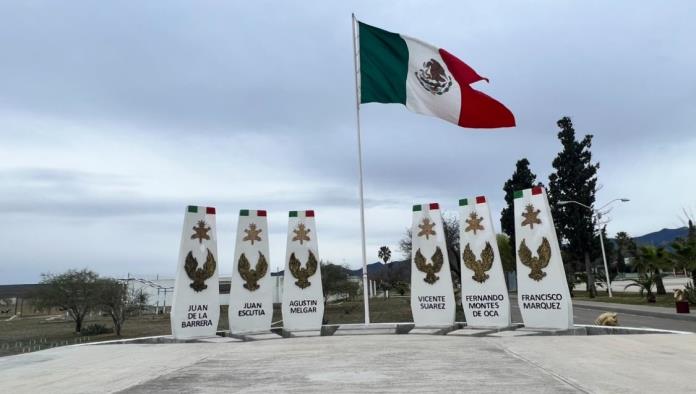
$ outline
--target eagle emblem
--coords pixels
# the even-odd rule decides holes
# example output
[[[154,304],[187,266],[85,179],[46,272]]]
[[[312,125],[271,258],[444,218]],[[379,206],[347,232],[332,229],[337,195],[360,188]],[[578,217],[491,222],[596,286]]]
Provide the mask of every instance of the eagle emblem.
[[[532,257],[532,252],[526,245],[525,239],[523,239],[519,248],[518,253],[520,260],[522,264],[532,269],[528,276],[535,281],[541,281],[547,274],[541,270],[549,265],[551,254],[551,249],[550,244],[546,237],[543,237],[541,244],[537,249],[537,253],[538,257]]]
[[[434,274],[440,272],[443,265],[443,255],[441,249],[437,246],[435,253],[431,256],[432,264],[428,263],[425,257],[421,253],[419,248],[417,251],[414,260],[417,269],[422,272],[426,273],[425,279],[423,279],[426,283],[433,284],[438,280],[439,280],[439,276]]]
[[[462,254],[462,260],[466,268],[471,269],[474,273],[472,279],[480,283],[484,283],[489,277],[489,275],[485,273],[491,269],[494,259],[494,254],[493,249],[489,242],[486,242],[485,246],[481,253],[481,259],[477,260],[468,243],[467,244]]]
[[[307,262],[304,268],[300,267],[302,263],[296,258],[294,253],[291,253],[289,261],[289,271],[291,272],[292,276],[296,278],[295,284],[302,289],[310,286],[312,284],[308,280],[308,278],[315,274],[318,267],[318,263],[314,255],[310,249]]]
[[[452,85],[452,77],[447,74],[444,67],[435,59],[430,59],[430,61],[423,63],[423,68],[414,73],[421,86],[427,91],[435,95],[441,95],[449,91],[449,90]]]
[[[198,268],[198,261],[193,255],[191,250],[186,257],[184,268],[189,278],[194,281],[189,285],[194,291],[199,292],[209,287],[204,282],[215,274],[216,262],[214,256],[208,248],[206,262],[204,263],[202,268]]]
[[[241,254],[238,263],[238,271],[241,277],[247,282],[243,284],[243,287],[250,291],[256,290],[260,287],[257,282],[265,276],[268,270],[268,263],[264,255],[259,250],[259,257],[254,269],[251,269],[251,265],[244,253]]]

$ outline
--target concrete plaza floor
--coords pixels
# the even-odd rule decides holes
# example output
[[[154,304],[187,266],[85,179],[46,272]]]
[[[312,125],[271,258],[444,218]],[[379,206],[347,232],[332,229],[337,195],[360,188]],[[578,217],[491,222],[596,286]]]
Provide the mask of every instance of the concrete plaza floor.
[[[111,344],[71,346],[0,358],[0,386],[3,392],[124,392],[129,393],[174,392],[248,392],[252,393],[289,392],[546,392],[692,392],[693,381],[689,371],[696,371],[696,335],[660,334],[627,335],[507,337],[486,338],[455,335],[372,335],[277,339],[246,342],[222,337],[215,343],[157,344]]]

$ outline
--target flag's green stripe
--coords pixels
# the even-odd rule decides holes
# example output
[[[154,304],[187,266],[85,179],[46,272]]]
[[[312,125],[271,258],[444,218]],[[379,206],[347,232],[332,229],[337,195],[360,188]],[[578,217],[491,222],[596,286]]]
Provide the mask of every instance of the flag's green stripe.
[[[422,209],[421,205],[413,205],[413,210],[414,212],[421,211]]]
[[[197,213],[198,209],[198,207],[196,206],[188,206],[187,209],[188,207],[188,212],[193,213]]]
[[[240,216],[249,216],[249,210],[247,209],[244,209],[240,210]]]
[[[517,190],[519,191],[514,191],[514,199],[515,199],[523,197],[523,191],[521,190]]]
[[[289,211],[289,217],[296,217],[298,216],[298,212],[296,211]]]
[[[409,55],[406,43],[399,35],[359,22],[360,67],[361,85],[361,103],[377,102],[382,103],[397,103],[406,104],[406,83],[408,68],[408,61]]]
[[[459,202],[459,206],[464,206],[468,205],[468,199],[464,198],[465,199],[460,199]]]

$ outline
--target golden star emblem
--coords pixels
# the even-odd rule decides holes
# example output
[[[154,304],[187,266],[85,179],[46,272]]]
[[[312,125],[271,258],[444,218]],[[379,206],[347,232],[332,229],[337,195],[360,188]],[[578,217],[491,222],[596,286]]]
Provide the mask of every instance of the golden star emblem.
[[[436,233],[433,229],[434,225],[435,227],[435,222],[431,222],[429,218],[424,218],[421,225],[420,223],[418,226],[421,230],[417,235],[418,237],[425,236],[428,240],[430,235],[435,235]]]
[[[257,225],[253,223],[250,223],[248,229],[244,229],[244,231],[247,235],[243,238],[243,241],[250,241],[252,245],[253,245],[255,241],[261,241],[261,239],[258,235],[264,230],[258,229],[257,230]]]
[[[296,234],[295,235],[292,239],[292,241],[299,241],[301,245],[302,245],[304,241],[310,241],[310,237],[308,235],[311,230],[310,229],[306,229],[305,224],[300,223],[295,230],[292,231]]]
[[[474,235],[476,235],[478,230],[484,230],[484,228],[481,224],[481,223],[484,219],[483,218],[478,216],[479,215],[475,212],[471,212],[469,216],[469,218],[464,221],[469,225],[465,228],[465,232],[473,231]]]
[[[200,244],[201,243],[203,239],[210,240],[210,236],[206,233],[212,229],[210,227],[206,227],[206,225],[205,221],[201,220],[197,221],[197,226],[194,226],[193,229],[195,233],[191,235],[191,239],[198,239]]]
[[[540,210],[538,209],[535,210],[533,204],[528,204],[525,208],[525,212],[522,213],[522,216],[526,218],[521,223],[522,226],[529,225],[531,230],[535,224],[540,224],[542,220],[538,219],[538,215],[540,214]]]

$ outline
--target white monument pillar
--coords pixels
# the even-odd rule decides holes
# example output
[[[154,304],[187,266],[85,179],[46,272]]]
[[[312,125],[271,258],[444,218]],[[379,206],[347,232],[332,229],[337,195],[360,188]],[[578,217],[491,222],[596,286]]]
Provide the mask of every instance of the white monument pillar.
[[[573,328],[573,320],[572,301],[570,297],[567,281],[554,225],[546,193],[543,187],[536,187],[514,192],[514,207],[517,269],[518,303],[525,327],[536,328],[565,329]]]
[[[460,211],[460,248],[462,255],[461,274],[462,292],[462,305],[466,316],[467,326],[474,327],[490,327],[503,328],[511,325],[510,304],[503,269],[489,205],[484,195],[473,198],[464,198],[459,201]]]
[[[188,206],[185,215],[183,228],[170,318],[172,333],[175,338],[189,338],[214,336],[217,330],[220,310],[218,271],[218,263],[215,207]]]
[[[413,205],[412,242],[411,291],[411,306],[415,327],[442,327],[454,325],[456,303],[454,299],[454,295],[441,215],[438,203]]]
[[[305,211],[290,211],[284,277],[284,287],[282,308],[283,324],[284,329],[288,331],[303,331],[320,330],[323,322],[324,302],[315,223],[314,210]]]
[[[270,274],[270,262],[268,238],[267,214],[265,210],[249,210],[245,209],[240,211],[237,230],[234,260],[230,291],[229,308],[228,312],[230,332],[239,333],[265,332],[270,331],[273,312],[273,288],[274,284]]]

